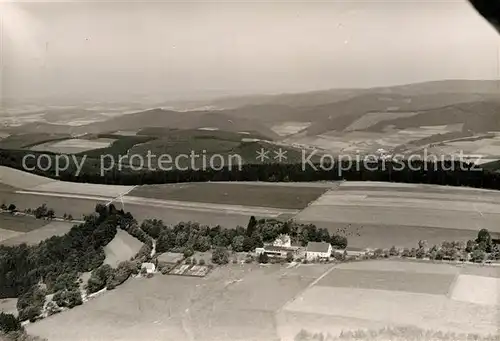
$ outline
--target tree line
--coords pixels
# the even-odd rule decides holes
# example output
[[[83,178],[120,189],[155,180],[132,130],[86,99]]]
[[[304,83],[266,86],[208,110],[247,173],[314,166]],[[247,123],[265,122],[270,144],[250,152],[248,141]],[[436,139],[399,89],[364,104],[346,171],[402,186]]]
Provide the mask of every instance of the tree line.
[[[345,180],[356,181],[372,181],[416,183],[457,186],[464,186],[491,189],[500,189],[500,174],[491,170],[479,169],[475,165],[458,161],[444,161],[432,162],[399,160],[399,161],[382,160],[367,162],[351,162],[345,161],[334,163],[325,162],[308,164],[296,163],[275,163],[247,164],[241,165],[241,170],[237,167],[226,167],[219,170],[210,169],[202,170],[189,169],[185,170],[174,169],[169,171],[143,169],[139,171],[126,167],[120,169],[116,167],[101,174],[101,165],[98,158],[89,158],[84,162],[80,173],[78,173],[76,165],[71,163],[68,168],[57,175],[54,167],[57,154],[44,153],[48,158],[41,159],[38,165],[36,159],[28,159],[25,165],[30,168],[35,167],[34,173],[40,175],[65,181],[92,183],[101,184],[135,185],[188,182],[225,181],[262,181],[273,182],[278,181],[285,182],[289,181],[298,182]],[[23,158],[28,151],[0,149],[0,159],[3,165],[24,171]],[[39,152],[29,151],[30,154],[38,156],[43,154]],[[82,156],[76,156],[78,162],[82,162]],[[41,171],[40,166],[47,171]]]

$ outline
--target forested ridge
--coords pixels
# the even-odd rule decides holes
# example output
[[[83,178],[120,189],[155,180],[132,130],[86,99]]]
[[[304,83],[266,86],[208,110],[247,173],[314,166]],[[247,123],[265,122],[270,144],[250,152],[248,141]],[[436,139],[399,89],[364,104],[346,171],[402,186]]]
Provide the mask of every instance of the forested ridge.
[[[276,163],[244,164],[239,167],[225,167],[220,170],[209,169],[201,170],[189,169],[185,170],[175,169],[167,171],[142,169],[137,171],[125,166],[121,170],[116,167],[101,174],[101,164],[99,158],[87,158],[83,164],[82,170],[78,174],[76,165],[72,164],[57,176],[54,167],[50,168],[46,171],[42,171],[37,165],[35,160],[30,158],[25,165],[30,168],[36,168],[32,173],[64,181],[103,184],[126,185],[160,184],[165,183],[222,181],[246,181],[291,182],[333,181],[339,180],[358,181],[374,181],[430,184],[454,186],[464,186],[489,189],[500,189],[500,173],[490,170],[482,169],[478,166],[457,161],[448,161],[430,162],[401,160],[397,161],[381,160],[368,162],[312,163]],[[23,158],[27,152],[20,150],[0,150],[0,165],[23,170]],[[44,168],[49,166],[47,159],[40,159],[40,165]],[[53,166],[57,154],[43,153],[50,157]],[[35,157],[42,154],[30,151]],[[77,161],[81,162],[80,155]]]

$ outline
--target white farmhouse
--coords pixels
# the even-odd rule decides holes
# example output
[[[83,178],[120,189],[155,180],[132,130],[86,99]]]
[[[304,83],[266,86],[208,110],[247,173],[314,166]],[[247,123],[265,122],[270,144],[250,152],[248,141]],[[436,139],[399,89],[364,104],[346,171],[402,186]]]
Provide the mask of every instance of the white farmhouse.
[[[312,261],[312,260],[321,259],[326,259],[330,257],[332,253],[332,247],[330,243],[322,242],[309,242],[306,249],[306,259]]]
[[[146,269],[146,273],[150,274],[154,273],[156,269],[155,264],[151,263],[142,263],[141,267],[141,271],[142,269]]]

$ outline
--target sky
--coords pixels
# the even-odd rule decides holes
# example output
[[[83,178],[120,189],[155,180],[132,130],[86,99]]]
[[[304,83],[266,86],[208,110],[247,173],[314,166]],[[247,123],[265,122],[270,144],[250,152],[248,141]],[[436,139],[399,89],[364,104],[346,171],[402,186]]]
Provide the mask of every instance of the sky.
[[[79,97],[130,99],[145,94],[168,100],[239,94],[296,92],[322,89],[381,86],[444,79],[499,79],[498,52],[500,48],[500,37],[472,8],[465,0],[433,1],[418,0],[354,1],[214,1],[142,2],[137,1],[89,2],[0,2],[0,11],[3,27],[1,35],[2,95],[6,98]]]

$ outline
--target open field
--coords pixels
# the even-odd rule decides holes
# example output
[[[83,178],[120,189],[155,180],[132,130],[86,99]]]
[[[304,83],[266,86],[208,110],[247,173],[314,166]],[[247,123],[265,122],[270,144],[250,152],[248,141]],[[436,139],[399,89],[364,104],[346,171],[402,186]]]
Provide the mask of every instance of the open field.
[[[314,223],[331,231],[344,230],[349,240],[349,245],[355,247],[389,247],[393,245],[400,247],[414,247],[420,239],[427,239],[429,243],[438,244],[445,240],[469,240],[482,228],[486,228],[493,232],[500,232],[500,211],[497,207],[500,202],[500,192],[464,188],[401,184],[391,183],[344,182],[320,197],[295,217],[297,221]]]
[[[494,306],[500,306],[500,298],[499,294],[500,286],[500,279],[498,278],[462,274],[459,275],[453,288],[450,294],[451,299],[462,302],[472,303],[481,305]]]
[[[9,186],[11,190],[18,189],[35,192],[58,193],[65,193],[77,195],[102,196],[108,198],[114,198],[127,193],[135,187],[133,186],[106,185],[94,184],[78,183],[59,181],[10,168],[8,167],[0,166],[0,185],[5,186]],[[7,191],[7,188],[1,191]]]
[[[38,229],[43,226],[47,224],[48,222],[44,220],[39,220],[29,216],[21,216],[13,215],[9,213],[0,213],[0,228],[16,232],[25,233],[33,231]]]
[[[295,122],[291,121],[293,122],[284,122],[278,125],[273,126],[271,129],[280,136],[286,136],[294,134],[299,132],[307,128],[311,125],[311,122]]]
[[[54,236],[61,236],[69,232],[69,230],[73,227],[74,223],[65,222],[61,222],[57,221],[48,223],[45,221],[41,220],[45,225],[37,229],[31,231],[5,240],[1,243],[2,245],[11,246],[19,245],[25,243],[29,245],[35,245],[42,241]],[[30,219],[37,221],[41,221],[35,219],[30,217]]]
[[[70,137],[69,134],[36,133],[16,134],[10,134],[6,136],[2,133],[3,138],[0,138],[0,148],[7,149],[19,149],[28,148],[32,146],[44,143],[53,143],[56,141],[62,140]]]
[[[402,145],[425,138],[436,135],[462,131],[462,124],[450,124],[452,125],[429,126],[415,127],[398,130],[389,129],[383,132],[359,131],[353,131],[341,132],[333,131],[315,136],[308,136],[301,133],[285,139],[286,143],[295,144],[301,144],[316,147],[334,153],[343,153],[344,155],[369,154],[374,153],[379,149],[383,149],[390,151]]]
[[[133,189],[133,186],[105,185],[96,184],[76,183],[57,181],[48,183],[44,184],[30,188],[31,191],[54,193],[68,193],[78,195],[88,195],[101,196],[105,197],[114,198],[127,193]]]
[[[289,209],[303,209],[312,201],[316,199],[327,190],[325,188],[311,187],[312,188],[303,187],[299,189],[295,187],[277,186],[270,187],[248,184],[206,183],[190,183],[186,184],[161,185],[143,186],[134,189],[129,195],[133,196],[158,199],[163,199],[183,201],[250,206],[269,207]]]
[[[4,244],[4,241],[9,239],[14,238],[23,234],[22,232],[18,232],[11,230],[4,229],[0,228],[0,244]]]
[[[173,206],[162,203],[152,205],[151,202],[146,202],[142,199],[137,203],[128,202],[129,198],[124,198],[124,207],[126,211],[130,211],[135,218],[139,221],[152,218],[161,219],[168,224],[176,224],[182,221],[186,222],[191,221],[213,226],[220,225],[224,227],[231,228],[238,226],[247,226],[251,214],[261,213],[262,215],[257,214],[257,217],[266,217],[265,212],[261,210],[259,211],[248,211],[244,212],[238,211],[226,212],[217,210],[213,204],[211,208],[198,209],[187,206]],[[119,208],[122,208],[120,200],[113,203]],[[275,210],[272,215],[272,218],[276,216]]]
[[[36,151],[57,153],[66,154],[74,154],[91,150],[106,148],[110,146],[115,140],[103,138],[93,140],[77,139],[70,139],[61,141],[44,143],[31,147],[31,150]]]
[[[31,209],[37,208],[43,204],[46,204],[48,208],[53,208],[57,216],[61,216],[65,213],[72,215],[74,219],[80,219],[84,216],[93,212],[97,203],[101,203],[106,204],[109,200],[103,200],[92,198],[82,198],[67,196],[59,196],[40,194],[18,193],[0,192],[0,202],[12,203],[17,206],[18,210]]]
[[[17,308],[17,299],[15,298],[8,298],[6,299],[0,299],[0,312],[11,314],[17,316],[18,313]]]
[[[140,278],[128,280],[125,284],[90,301],[84,305],[29,325],[27,330],[32,334],[42,336],[54,341],[71,339],[75,341],[112,340],[164,340],[166,335],[177,341],[292,340],[301,329],[338,335],[342,331],[362,329],[378,329],[390,326],[414,326],[429,330],[485,334],[497,333],[497,315],[500,311],[500,305],[467,303],[451,299],[446,295],[454,288],[453,279],[464,269],[450,265],[404,261],[380,260],[341,264],[336,266],[319,264],[290,267],[283,265],[230,265],[217,268],[204,278],[157,275],[150,279]],[[386,278],[376,288],[357,287],[356,283],[378,282],[376,278]],[[71,329],[62,330],[61,325],[73,325]]]
[[[318,282],[318,286],[331,287],[352,288],[396,291],[422,293],[425,294],[447,294],[449,288],[455,277],[454,275],[436,274],[432,274],[432,281],[426,281],[428,274],[413,273],[392,271],[362,271],[356,270],[338,269]]]
[[[357,120],[352,123],[346,128],[343,130],[346,132],[350,131],[363,130],[380,122],[402,117],[409,117],[418,114],[417,112],[372,112],[366,114]]]
[[[24,172],[4,166],[0,166],[0,183],[6,185],[13,187],[27,189],[44,184],[46,184],[54,181],[54,180],[44,177]]]
[[[105,253],[106,257],[104,263],[116,268],[120,262],[129,260],[136,255],[139,251],[143,244],[137,239],[126,232],[118,228],[116,235],[111,242],[107,244],[104,248]]]
[[[499,279],[491,278],[485,294],[481,290],[481,283],[486,283],[483,277],[475,276],[466,283],[461,284],[459,279],[455,284],[455,279],[468,276],[460,274],[464,268],[451,265],[403,261],[382,260],[340,264],[313,285],[287,304],[276,316],[279,332],[282,340],[291,340],[302,329],[336,335],[343,331],[392,327],[414,326],[428,330],[459,333],[474,333],[486,335],[498,333],[498,315],[500,311],[500,303],[492,293],[497,288],[492,284]],[[452,296],[468,296],[469,302],[461,302]],[[489,293],[490,300],[485,299]],[[474,268],[482,269],[479,265]],[[335,302],[330,304],[324,302]]]
[[[27,326],[29,333],[45,337],[52,341],[67,340],[79,341],[108,340],[134,341],[143,339],[152,341],[169,339],[179,341],[189,340],[210,341],[249,341],[276,340],[278,336],[275,327],[274,312],[306,287],[325,270],[327,266],[319,265],[313,268],[303,267],[290,269],[278,266],[239,265],[227,267],[217,268],[205,278],[158,275],[150,279],[132,279],[116,289],[94,299],[84,305]],[[72,328],[63,330],[60,325],[71,325]]]

